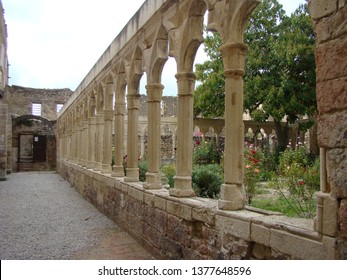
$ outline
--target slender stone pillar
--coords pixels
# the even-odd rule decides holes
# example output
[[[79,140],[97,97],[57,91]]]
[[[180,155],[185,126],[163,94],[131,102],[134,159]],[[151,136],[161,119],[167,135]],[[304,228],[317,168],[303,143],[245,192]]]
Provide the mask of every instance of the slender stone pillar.
[[[104,128],[103,123],[104,119],[103,115],[97,115],[96,118],[96,137],[95,156],[95,163],[96,161],[95,168],[93,168],[97,171],[101,171],[102,170],[102,166],[103,148],[103,144]]]
[[[244,208],[245,200],[245,192],[243,184],[243,164],[244,134],[243,111],[243,79],[246,55],[247,53],[247,45],[240,43],[234,44],[224,44],[221,48],[221,52],[223,59],[225,71],[225,147],[224,170],[224,183],[221,188],[219,204],[219,208],[225,210],[236,210]]]
[[[138,154],[138,128],[139,108],[139,104],[140,94],[133,94],[129,93],[127,98],[128,102],[128,117],[127,132],[128,130],[127,139],[127,164],[125,182],[139,182]]]
[[[177,134],[178,138],[177,140],[176,169],[176,175],[174,178],[174,188],[169,191],[170,195],[178,197],[191,197],[196,195],[192,188],[192,181],[191,177],[192,171],[192,156],[193,142],[192,138],[193,132],[193,96],[196,77],[194,73],[190,72],[185,73],[177,73],[176,76],[178,87],[178,128]]]
[[[87,167],[88,165],[88,151],[89,143],[88,145],[89,140],[88,133],[88,121],[89,120],[85,119],[83,121],[83,133],[82,131],[83,137],[82,136],[83,142],[82,159],[82,165],[83,167]]]
[[[89,138],[88,145],[88,168],[93,169],[94,169],[96,165],[95,158],[95,149],[96,137],[95,133],[96,129],[96,119],[93,115],[93,117],[89,117],[88,122],[89,120],[88,138]]]
[[[103,147],[103,156],[102,169],[102,173],[109,173],[109,175],[112,171],[112,165],[111,167],[112,159],[112,126],[113,114],[113,110],[104,110],[104,126]]]
[[[125,104],[123,100],[117,100],[117,96],[116,99],[115,109],[114,113],[115,117],[114,142],[115,148],[114,159],[114,163],[112,175],[114,177],[124,177],[123,157],[124,143],[124,124],[125,108]]]
[[[161,108],[160,104],[162,97],[163,88],[164,88],[162,84],[157,84],[153,83],[146,86],[147,93],[148,111],[148,171],[146,174],[146,184],[143,186],[147,189],[158,189],[162,188],[159,174],[161,150]]]

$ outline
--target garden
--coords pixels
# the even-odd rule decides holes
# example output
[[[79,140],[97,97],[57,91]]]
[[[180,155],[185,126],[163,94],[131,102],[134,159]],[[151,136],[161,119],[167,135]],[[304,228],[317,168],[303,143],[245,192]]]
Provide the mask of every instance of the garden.
[[[314,218],[316,210],[315,192],[319,191],[320,182],[319,165],[319,159],[309,154],[305,145],[300,145],[294,148],[289,147],[281,152],[266,145],[261,148],[255,147],[253,144],[246,142],[244,148],[244,184],[246,192],[246,204],[256,208],[278,212],[290,217]],[[200,140],[195,142],[193,156],[192,186],[198,197],[218,199],[221,185],[224,181],[223,176],[224,165],[223,164],[224,153],[222,148],[217,146],[214,141],[208,141]],[[162,184],[172,188],[174,185],[174,177],[176,173],[175,164],[162,165],[161,170]],[[144,160],[139,161],[140,177],[140,181],[145,181],[145,174],[147,171],[147,162]]]

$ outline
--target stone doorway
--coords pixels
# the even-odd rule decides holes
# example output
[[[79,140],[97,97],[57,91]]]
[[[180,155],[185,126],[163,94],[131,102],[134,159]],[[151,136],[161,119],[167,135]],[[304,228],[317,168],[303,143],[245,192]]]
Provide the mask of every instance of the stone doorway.
[[[56,166],[56,154],[55,123],[40,117],[28,115],[27,116],[23,116],[13,119],[13,141],[12,152],[14,156],[12,163],[12,170],[15,170],[19,172],[32,171],[44,171],[55,170]]]

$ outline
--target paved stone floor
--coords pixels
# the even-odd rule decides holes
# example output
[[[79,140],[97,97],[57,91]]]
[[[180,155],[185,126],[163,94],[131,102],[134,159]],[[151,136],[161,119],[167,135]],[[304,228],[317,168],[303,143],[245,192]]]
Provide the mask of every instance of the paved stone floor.
[[[96,208],[86,201],[59,175],[53,172],[31,172],[27,173],[15,173],[7,176],[7,180],[0,182],[0,259],[37,259],[41,260],[50,259],[74,259],[105,260],[154,259],[151,255],[124,231],[112,221],[99,212]]]

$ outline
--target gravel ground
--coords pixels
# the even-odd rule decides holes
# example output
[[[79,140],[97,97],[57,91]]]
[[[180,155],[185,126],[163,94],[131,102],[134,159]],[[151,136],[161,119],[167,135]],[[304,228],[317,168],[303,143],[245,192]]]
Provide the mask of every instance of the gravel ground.
[[[55,260],[66,259],[74,259],[79,255],[89,259],[94,257],[88,255],[88,251],[95,251],[95,246],[104,243],[106,232],[120,232],[122,236],[127,235],[127,244],[134,243],[132,239],[114,223],[81,197],[61,176],[55,173],[18,173],[7,176],[7,180],[0,183],[0,259],[35,259],[42,260],[51,259]],[[116,256],[102,256],[103,259],[112,259]]]

